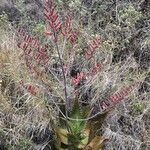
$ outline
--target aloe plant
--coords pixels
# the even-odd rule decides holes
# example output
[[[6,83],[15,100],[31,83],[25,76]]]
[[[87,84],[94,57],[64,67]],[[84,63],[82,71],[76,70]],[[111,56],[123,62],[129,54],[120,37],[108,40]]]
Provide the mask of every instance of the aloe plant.
[[[58,125],[54,125],[53,128],[55,132],[56,137],[55,142],[55,149],[62,150],[90,150],[88,149],[95,150],[101,150],[104,144],[104,143],[107,139],[103,137],[98,135],[97,132],[102,126],[103,123],[107,116],[108,112],[108,111],[103,112],[98,114],[93,117],[91,117],[92,112],[90,106],[85,106],[80,109],[78,98],[75,98],[72,108],[73,109],[69,112],[68,117],[65,118],[64,119],[60,113],[59,117],[59,121]],[[65,107],[61,107],[61,111],[65,113]]]

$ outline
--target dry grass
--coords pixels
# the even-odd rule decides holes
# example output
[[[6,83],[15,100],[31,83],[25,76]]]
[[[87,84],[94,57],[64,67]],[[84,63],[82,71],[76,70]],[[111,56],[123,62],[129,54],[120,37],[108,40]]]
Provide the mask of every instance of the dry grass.
[[[50,118],[55,119],[57,118],[58,104],[64,96],[62,85],[63,85],[62,81],[56,75],[52,76],[53,75],[43,74],[42,78],[34,79],[30,71],[26,66],[23,57],[23,52],[16,47],[16,36],[13,28],[9,25],[7,30],[2,29],[0,37],[1,41],[0,46],[0,75],[1,79],[0,108],[0,130],[5,136],[7,140],[6,143],[12,145],[18,145],[21,139],[25,139],[27,130],[30,130],[31,126],[38,126],[43,129],[49,125]],[[112,111],[103,128],[105,130],[104,135],[108,136],[110,140],[106,145],[106,149],[110,150],[110,148],[117,147],[117,150],[123,150],[130,149],[139,150],[141,149],[141,145],[146,144],[147,149],[148,148],[150,133],[149,124],[148,126],[149,120],[143,116],[149,115],[150,102],[149,104],[150,92],[139,94],[138,89],[140,87],[136,87],[134,91]],[[84,94],[91,88],[92,92],[88,100],[84,100],[92,105],[97,104],[106,99],[112,94],[120,89],[129,85],[134,82],[143,82],[147,75],[147,73],[138,69],[138,65],[132,55],[124,62],[113,64],[112,59],[113,55],[113,51],[106,49],[102,46],[96,53],[94,61],[90,61],[88,62],[82,58],[79,61],[79,55],[71,54],[73,57],[70,61],[70,57],[69,50],[63,54],[66,56],[65,61],[73,65],[73,59],[78,59],[76,64],[78,68],[87,71],[96,64],[97,60],[103,61],[104,68],[99,73],[94,76],[87,76],[85,83],[77,90],[80,92],[81,102],[83,102]],[[31,84],[40,88],[37,95],[33,95],[23,88],[19,84],[22,79],[25,84]],[[67,79],[67,92],[71,100],[74,97],[73,93],[74,89],[70,83],[69,76]],[[132,106],[138,103],[143,106],[140,114],[130,114],[138,108]],[[53,92],[50,96],[47,91],[47,87],[51,88]],[[118,123],[122,115],[125,119],[120,121],[123,123]],[[82,36],[86,37],[87,33],[83,32]],[[32,149],[34,145],[30,145],[28,149]],[[77,48],[77,53],[80,52],[80,47]],[[103,111],[99,109],[98,111]]]

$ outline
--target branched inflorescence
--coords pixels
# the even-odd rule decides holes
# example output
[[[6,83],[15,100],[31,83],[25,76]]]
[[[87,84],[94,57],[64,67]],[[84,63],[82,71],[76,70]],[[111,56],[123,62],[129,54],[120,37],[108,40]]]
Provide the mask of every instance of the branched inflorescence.
[[[64,19],[61,19],[56,7],[56,4],[51,0],[47,0],[44,7],[44,14],[49,25],[51,31],[47,31],[46,34],[54,37],[54,42],[56,45],[57,50],[58,48],[58,53],[60,56],[58,44],[59,45],[61,43],[58,43],[58,34],[71,43],[73,46],[76,45],[80,46],[78,42],[78,38],[80,37],[80,27],[78,30],[74,30],[73,27],[73,20],[70,12],[65,17],[63,22],[62,20]],[[32,73],[34,73],[38,76],[42,74],[42,72],[37,69],[36,65],[43,63],[45,67],[49,65],[51,60],[51,59],[49,55],[47,53],[45,49],[36,38],[34,38],[22,29],[18,27],[18,33],[23,37],[23,41],[22,43],[18,43],[18,47],[22,49],[24,52],[24,56],[26,63],[27,67],[29,68]],[[102,108],[104,110],[117,104],[118,103],[127,96],[128,96],[131,91],[133,90],[136,84],[133,84],[112,95],[107,99],[109,100],[102,101],[100,105]],[[105,66],[102,62],[97,62],[96,65],[91,68],[88,72],[83,71],[79,72],[76,76],[70,78],[71,84],[76,86],[80,84],[81,82],[82,81],[88,79],[85,77],[91,76],[93,77],[103,70]],[[88,47],[84,54],[85,60],[88,63],[87,61],[91,59],[99,48],[100,48],[102,44],[102,39],[98,36],[96,36],[92,38],[92,40],[88,43]],[[65,64],[61,59],[61,64],[63,69],[62,72],[64,71],[64,79],[68,76],[67,72],[71,68],[67,67],[71,65]],[[28,87],[29,91],[34,91],[34,89],[30,86]],[[36,63],[37,64],[33,64],[33,59]],[[33,52],[33,48],[37,50]],[[64,80],[66,85],[67,80]],[[36,92],[32,92],[30,93],[34,93]]]

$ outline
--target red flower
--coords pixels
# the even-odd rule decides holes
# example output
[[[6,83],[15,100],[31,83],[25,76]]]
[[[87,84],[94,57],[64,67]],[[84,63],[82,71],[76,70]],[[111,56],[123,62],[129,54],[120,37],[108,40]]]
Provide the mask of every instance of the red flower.
[[[102,68],[102,64],[98,63],[97,63],[95,67],[91,70],[91,75],[96,75]]]
[[[88,50],[85,54],[85,59],[88,60],[92,58],[92,56],[93,52],[92,54],[89,50],[89,53]]]
[[[28,44],[25,42],[21,42],[23,43],[19,43],[17,44],[18,48],[20,48],[25,51],[28,47]]]
[[[27,91],[34,95],[38,94],[37,93],[37,88],[35,86],[31,85],[27,85],[26,87]]]
[[[85,57],[87,60],[91,59],[96,50],[100,45],[101,41],[100,38],[96,38],[94,39],[90,42],[89,47],[86,53],[85,52]]]
[[[81,72],[78,74],[77,73],[77,77],[72,79],[72,83],[76,85],[78,85],[85,76],[85,73]]]
[[[100,105],[103,110],[108,108],[110,104],[106,101],[104,101],[100,103]]]
[[[65,74],[66,75],[67,75],[69,68],[69,66],[67,64],[63,66]]]
[[[79,31],[75,31],[77,32],[71,32],[70,37],[69,35],[68,40],[70,40],[70,42],[73,46],[77,41],[79,33]]]
[[[95,51],[96,48],[98,48],[101,42],[100,38],[97,38],[93,39],[89,45],[91,50],[91,51]]]
[[[107,109],[110,105],[113,106],[115,105],[125,98],[135,87],[135,85],[136,87],[138,83],[139,85],[139,82],[135,82],[137,83],[134,83],[118,92],[110,96],[108,100],[101,102],[100,105],[102,108],[103,109]]]
[[[73,78],[72,81],[73,84],[78,85],[80,82],[81,81],[77,78]]]
[[[46,53],[45,49],[40,46],[38,49],[38,51],[36,53],[35,59],[40,62],[40,61],[45,59]]]
[[[23,30],[25,29],[23,29],[19,27],[18,27],[17,31],[20,35],[25,36],[26,32]]]

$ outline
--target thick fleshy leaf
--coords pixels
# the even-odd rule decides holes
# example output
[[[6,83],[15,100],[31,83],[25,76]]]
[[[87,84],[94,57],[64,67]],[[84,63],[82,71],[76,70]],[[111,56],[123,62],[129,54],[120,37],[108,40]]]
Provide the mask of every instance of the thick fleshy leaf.
[[[79,143],[78,148],[83,148],[88,144],[88,140],[89,138],[90,137],[86,136],[86,133],[85,135],[81,135],[82,137],[80,141],[80,145]]]
[[[77,96],[74,101],[73,106],[71,112],[69,116],[71,117],[69,118],[73,118],[78,115],[79,116],[81,116],[80,107],[79,102]]]
[[[82,107],[82,118],[85,119],[89,117],[92,111],[91,107],[89,106],[91,105],[87,105],[87,106]]]
[[[74,134],[75,134],[82,133],[80,132],[84,129],[85,125],[85,121],[78,120],[81,118],[76,118],[79,116],[76,116],[75,120],[69,120],[68,123],[71,130]]]
[[[58,128],[56,129],[55,130],[55,131],[57,135],[60,140],[60,142],[64,143],[64,144],[68,145],[68,131],[66,129]]]
[[[97,115],[92,118],[88,120],[87,125],[87,129],[90,131],[89,136],[90,134],[89,138],[89,142],[91,142],[91,141],[95,136],[97,132],[102,126],[103,123],[107,116],[109,112],[110,111],[105,111],[105,112],[97,114]]]
[[[84,129],[85,125],[86,122],[81,120],[79,120],[83,118],[82,115],[82,111],[80,110],[79,101],[78,103],[78,98],[75,98],[75,99],[72,110],[69,116],[71,118],[68,122],[70,128],[74,134],[78,134],[79,133]]]
[[[103,147],[106,140],[109,140],[103,137],[97,136],[83,149],[86,150],[90,150],[88,149],[93,150],[102,150]]]

